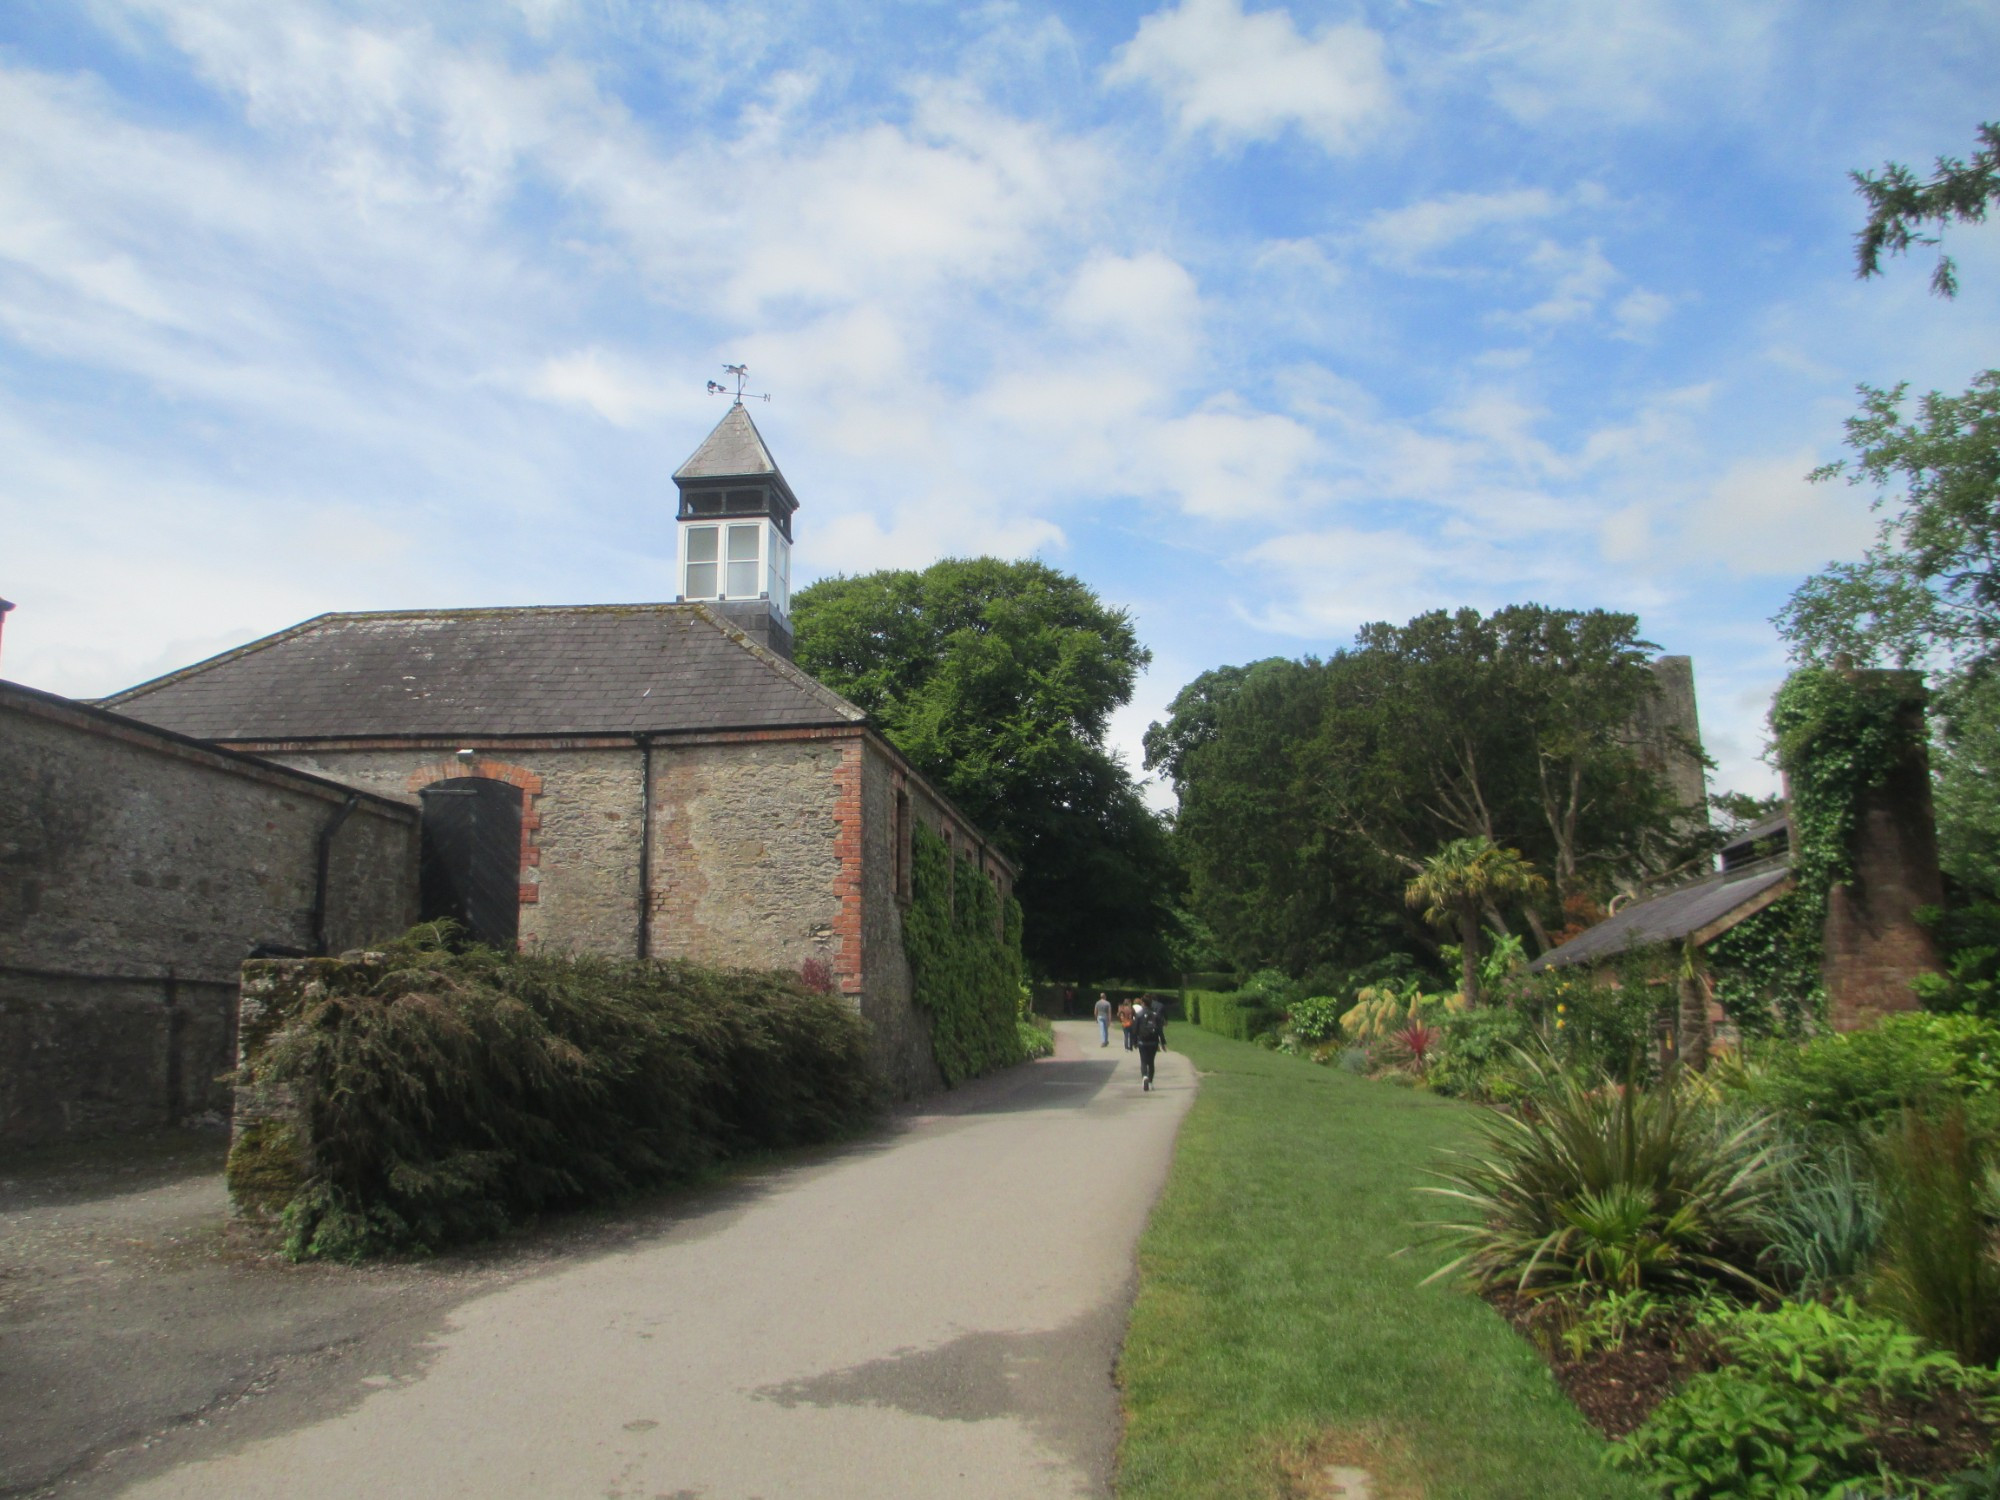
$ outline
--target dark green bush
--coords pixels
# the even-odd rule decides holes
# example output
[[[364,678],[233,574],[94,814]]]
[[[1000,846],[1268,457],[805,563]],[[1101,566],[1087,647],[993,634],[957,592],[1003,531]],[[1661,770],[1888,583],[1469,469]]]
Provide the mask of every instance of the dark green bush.
[[[1763,1070],[1749,1083],[1752,1100],[1800,1126],[1824,1125],[1852,1129],[1883,1119],[1908,1106],[1932,1107],[2000,1091],[2000,1025],[1973,1016],[1912,1013],[1892,1017],[1869,1029],[1824,1035],[1799,1046],[1775,1042],[1755,1055]]]
[[[1200,995],[1196,1016],[1191,1018],[1204,1029],[1232,1039],[1250,1041],[1275,1029],[1284,1013],[1269,1004],[1261,994],[1239,991],[1230,993],[1204,993]]]
[[[1298,1042],[1310,1044],[1327,1042],[1340,1036],[1340,1015],[1350,1008],[1350,1002],[1342,998],[1327,996],[1309,996],[1292,1004],[1285,1018],[1286,1027]]]
[[[1922,974],[1912,983],[1926,1009],[1937,1011],[1964,1011],[1986,1017],[2000,1015],[2000,905],[1980,902],[1949,909],[1930,907],[1920,909],[1917,914],[1932,931],[1945,958],[1945,974]]]
[[[1717,1339],[1723,1366],[1695,1376],[1613,1452],[1619,1465],[1640,1470],[1674,1500],[1736,1500],[1740,1497],[1842,1497],[1846,1500],[1934,1492],[1899,1481],[1871,1445],[1898,1426],[1892,1403],[1923,1400],[1945,1390],[1967,1391],[1982,1405],[1990,1403],[1996,1382],[1991,1371],[1969,1369],[1886,1319],[1866,1316],[1849,1300],[1831,1307],[1817,1303],[1784,1303],[1772,1310],[1738,1309],[1712,1314],[1707,1321]]]
[[[1656,954],[1630,957],[1617,973],[1571,966],[1529,974],[1524,968],[1511,971],[1495,988],[1496,999],[1533,1021],[1555,1057],[1567,1068],[1610,1079],[1650,1079],[1658,1069],[1657,1028],[1663,1008],[1677,1003],[1672,986],[1659,983],[1663,963]]]
[[[289,1254],[345,1258],[484,1237],[539,1212],[601,1200],[689,1175],[729,1153],[819,1141],[853,1130],[878,1107],[862,1023],[839,997],[812,994],[792,975],[489,950],[446,951],[432,935],[390,945],[384,962],[321,963],[320,982],[251,1062],[256,1083],[289,1089],[299,1108],[302,1184],[283,1212]]]
[[[1502,1102],[1514,1092],[1508,1085],[1519,1070],[1520,1049],[1537,1044],[1537,1030],[1525,1014],[1511,1007],[1486,1006],[1460,1012],[1441,1010],[1435,1020],[1443,1034],[1438,1056],[1428,1072],[1433,1090],[1456,1097]]]

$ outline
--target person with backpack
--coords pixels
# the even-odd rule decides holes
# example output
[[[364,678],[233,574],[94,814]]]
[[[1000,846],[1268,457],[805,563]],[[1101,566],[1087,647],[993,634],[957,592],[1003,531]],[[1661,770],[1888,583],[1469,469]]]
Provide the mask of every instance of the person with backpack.
[[[1134,1018],[1133,1031],[1135,1043],[1140,1055],[1142,1090],[1149,1092],[1155,1078],[1155,1062],[1158,1051],[1165,1045],[1165,1000],[1160,997],[1149,997],[1141,1001]]]
[[[1132,1002],[1129,998],[1121,1001],[1116,1012],[1122,1029],[1125,1050],[1130,1051],[1134,1049],[1134,1037],[1133,1030],[1135,1019],[1135,1010]]]

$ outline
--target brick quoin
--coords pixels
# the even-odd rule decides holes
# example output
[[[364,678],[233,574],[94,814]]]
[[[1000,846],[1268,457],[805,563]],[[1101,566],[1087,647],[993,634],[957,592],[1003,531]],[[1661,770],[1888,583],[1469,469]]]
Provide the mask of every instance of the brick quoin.
[[[833,885],[839,906],[833,924],[835,940],[834,969],[839,987],[844,994],[859,994],[863,987],[863,907],[862,784],[863,744],[858,738],[845,745],[834,773],[837,874]]]
[[[517,787],[522,793],[519,905],[524,906],[539,904],[538,869],[542,853],[534,838],[543,822],[533,803],[544,791],[544,778],[525,767],[475,756],[469,763],[453,755],[411,772],[405,786],[413,794],[440,781],[470,777],[498,780]]]

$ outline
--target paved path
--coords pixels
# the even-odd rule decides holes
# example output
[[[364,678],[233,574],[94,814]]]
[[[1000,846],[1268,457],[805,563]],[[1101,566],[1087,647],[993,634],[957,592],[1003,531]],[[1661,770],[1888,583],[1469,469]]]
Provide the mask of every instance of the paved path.
[[[1162,1053],[1159,1089],[1140,1092],[1135,1055],[1098,1049],[1093,1024],[1063,1023],[1058,1057],[949,1095],[880,1142],[773,1174],[747,1202],[685,1222],[638,1244],[462,1303],[419,1369],[348,1372],[361,1391],[331,1394],[343,1413],[163,1472],[124,1493],[149,1500],[237,1497],[630,1497],[634,1500],[917,1500],[1107,1496],[1119,1416],[1110,1375],[1130,1298],[1134,1246],[1169,1163],[1175,1129],[1193,1094],[1194,1073],[1177,1053]]]

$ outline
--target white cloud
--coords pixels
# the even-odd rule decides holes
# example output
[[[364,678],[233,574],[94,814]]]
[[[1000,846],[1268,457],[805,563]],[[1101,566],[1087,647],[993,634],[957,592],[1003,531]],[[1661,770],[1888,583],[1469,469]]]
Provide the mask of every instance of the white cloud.
[[[1121,49],[1105,76],[1110,83],[1145,83],[1156,89],[1173,109],[1183,132],[1209,131],[1227,143],[1270,140],[1293,128],[1332,152],[1350,152],[1390,113],[1395,103],[1381,35],[1358,22],[1328,27],[1309,40],[1300,34],[1285,8],[1246,14],[1239,0],[1182,0],[1176,8],[1157,11],[1143,19],[1134,38]]]
[[[1375,215],[1363,228],[1365,240],[1379,257],[1393,263],[1409,263],[1493,227],[1516,225],[1553,214],[1559,206],[1553,194],[1544,189],[1530,188],[1494,193],[1455,193],[1413,203]]]
[[[1206,403],[1201,409],[1160,424],[1152,435],[1154,484],[1176,495],[1181,506],[1193,515],[1222,519],[1278,516],[1297,511],[1301,502],[1300,477],[1318,446],[1312,431],[1293,419],[1250,409],[1226,395]]]
[[[1453,16],[1461,40],[1455,63],[1476,73],[1503,107],[1527,122],[1542,122],[1556,116],[1600,131],[1607,124],[1670,118],[1677,108],[1698,105],[1705,113],[1736,112],[1754,106],[1758,85],[1771,65],[1791,0],[1755,4],[1747,0],[1624,0],[1613,6],[1597,0],[1513,0],[1506,4],[1468,4]]]
[[[665,393],[669,376],[663,372],[646,370],[596,346],[548,359],[524,383],[529,393],[554,403],[585,406],[616,426],[633,427],[643,418],[676,406]]]
[[[1874,525],[1864,493],[1843,484],[1810,484],[1804,477],[1819,461],[1809,448],[1781,456],[1744,460],[1729,467],[1693,506],[1682,529],[1681,546],[1690,556],[1740,575],[1795,575],[1817,569],[1832,561],[1856,558],[1873,539]]]

